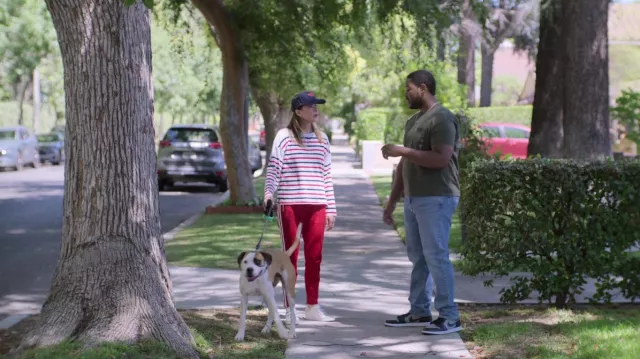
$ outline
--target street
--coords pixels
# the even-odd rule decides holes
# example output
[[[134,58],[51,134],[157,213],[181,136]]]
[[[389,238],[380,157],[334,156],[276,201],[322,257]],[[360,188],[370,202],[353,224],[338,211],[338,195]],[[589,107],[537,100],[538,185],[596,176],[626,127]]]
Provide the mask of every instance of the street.
[[[62,211],[64,188],[64,166],[46,166],[36,169],[25,169],[19,172],[0,172],[0,320],[7,315],[38,312],[46,296],[58,258],[62,225]],[[167,192],[160,192],[159,202],[162,232],[166,233],[194,214],[204,211],[206,206],[215,202],[220,196],[215,187],[191,185],[174,188]]]

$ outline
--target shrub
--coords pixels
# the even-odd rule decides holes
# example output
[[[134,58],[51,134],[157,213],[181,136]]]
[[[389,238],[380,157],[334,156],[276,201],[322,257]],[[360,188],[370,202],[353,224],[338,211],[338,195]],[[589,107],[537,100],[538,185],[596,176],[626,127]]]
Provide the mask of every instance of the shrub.
[[[623,90],[621,96],[616,99],[616,106],[611,109],[612,116],[619,121],[622,128],[623,136],[634,142],[640,147],[640,92],[635,92],[632,90]]]
[[[468,109],[468,115],[473,118],[477,123],[494,122],[502,122],[520,124],[530,126],[532,117],[532,105],[522,105],[520,106],[494,107],[477,107]]]
[[[511,287],[500,290],[502,303],[514,303],[528,298],[533,291],[538,291],[538,302],[547,301],[560,308],[575,301],[575,296],[581,293],[588,277],[597,280],[597,293],[589,300],[610,302],[612,289],[618,288],[624,296],[633,300],[640,298],[640,259],[627,251],[640,243],[640,188],[636,185],[640,174],[640,162],[631,160],[584,163],[565,160],[529,159],[513,161],[478,161],[473,163],[462,184],[462,200],[468,235],[463,251],[463,273],[470,275],[489,273],[499,277],[514,271],[528,271],[531,275],[515,275],[511,278],[514,282]],[[484,283],[491,287],[492,279]]]

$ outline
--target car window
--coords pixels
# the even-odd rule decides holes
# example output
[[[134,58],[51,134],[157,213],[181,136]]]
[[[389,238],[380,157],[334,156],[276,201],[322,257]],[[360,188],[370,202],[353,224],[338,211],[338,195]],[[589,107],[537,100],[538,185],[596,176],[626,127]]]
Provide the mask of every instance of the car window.
[[[529,131],[524,130],[519,128],[507,127],[505,127],[505,133],[507,138],[526,139],[530,138],[529,137]]]
[[[48,134],[44,135],[37,135],[37,138],[39,142],[56,142],[59,140],[57,135],[53,134]]]
[[[15,136],[16,131],[12,130],[4,130],[0,131],[0,140],[12,140],[16,137]]]
[[[481,127],[482,137],[491,138],[497,138],[501,137],[500,134],[499,127],[498,127],[491,126]]]
[[[219,142],[218,137],[215,131],[210,129],[203,129],[181,128],[170,128],[164,138],[164,140],[180,142]]]

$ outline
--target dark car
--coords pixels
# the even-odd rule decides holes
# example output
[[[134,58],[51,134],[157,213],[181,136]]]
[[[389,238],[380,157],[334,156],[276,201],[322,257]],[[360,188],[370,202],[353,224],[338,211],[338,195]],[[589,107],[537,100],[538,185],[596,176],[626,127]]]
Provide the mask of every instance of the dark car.
[[[64,134],[57,132],[53,132],[48,134],[41,134],[36,136],[38,141],[38,147],[40,162],[49,162],[54,165],[58,165],[65,160],[64,145]]]
[[[224,158],[220,133],[217,127],[206,125],[175,125],[169,129],[159,144],[157,168],[159,189],[163,190],[177,182],[202,182],[214,184],[223,192],[228,190],[226,164]],[[250,140],[248,147],[249,159],[253,173],[262,167],[262,160],[260,152],[256,143]]]

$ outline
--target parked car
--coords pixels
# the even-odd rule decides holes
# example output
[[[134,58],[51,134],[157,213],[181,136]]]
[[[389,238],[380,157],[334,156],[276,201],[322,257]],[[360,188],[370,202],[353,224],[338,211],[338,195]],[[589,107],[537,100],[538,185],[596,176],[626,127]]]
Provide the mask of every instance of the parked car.
[[[39,151],[40,163],[49,162],[54,165],[58,165],[65,160],[64,145],[64,135],[59,132],[53,132],[46,134],[41,134],[36,136],[39,143],[38,145]]]
[[[265,130],[261,130],[260,134],[259,145],[259,149],[264,151],[265,149],[266,151],[266,132]]]
[[[217,127],[206,125],[175,125],[168,129],[163,139],[159,142],[157,169],[159,189],[163,190],[177,182],[204,182],[216,185],[223,192],[228,189],[226,165],[222,145],[221,137]],[[249,159],[253,173],[262,167],[262,157],[257,144],[253,141],[249,141],[248,147]]]
[[[488,146],[488,154],[500,153],[502,158],[509,154],[514,158],[526,159],[528,155],[528,147],[530,132],[530,128],[523,125],[508,123],[499,123],[484,123],[479,125],[482,132],[483,139],[485,139]]]
[[[23,166],[28,165],[34,168],[38,167],[40,163],[38,149],[38,142],[35,136],[24,126],[8,127],[0,128],[0,169],[11,168],[17,171],[21,170]]]

